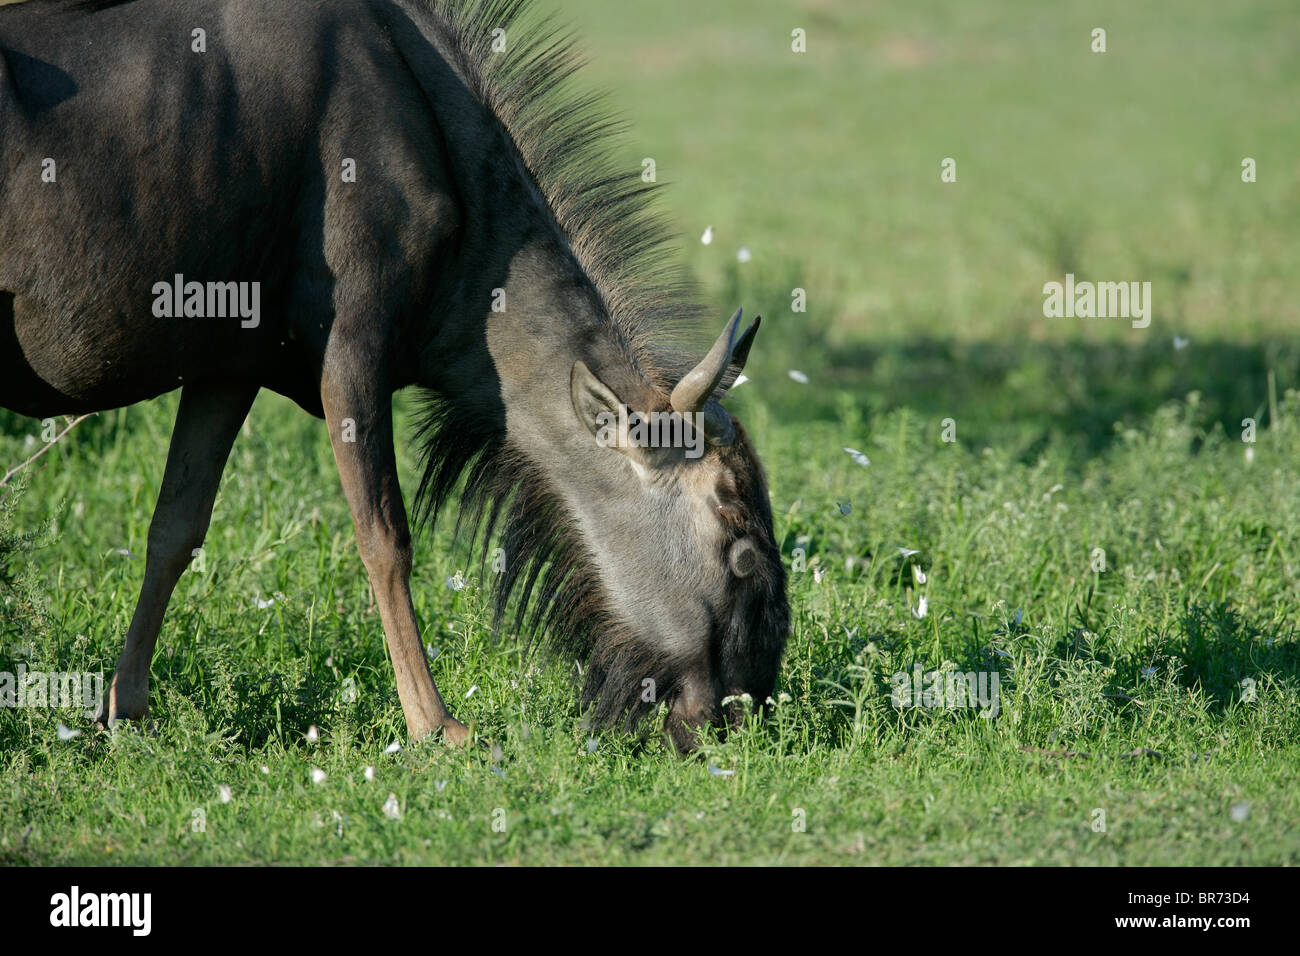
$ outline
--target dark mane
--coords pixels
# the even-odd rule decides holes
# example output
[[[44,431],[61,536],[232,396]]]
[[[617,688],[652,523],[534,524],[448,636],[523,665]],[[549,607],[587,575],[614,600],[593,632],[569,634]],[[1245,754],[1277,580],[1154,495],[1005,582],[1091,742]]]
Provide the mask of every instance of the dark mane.
[[[615,165],[611,152],[626,124],[607,106],[604,93],[584,91],[572,81],[585,61],[571,33],[532,13],[533,0],[420,0],[442,24],[456,70],[478,99],[507,130],[524,168],[537,186],[582,269],[601,298],[611,322],[622,333],[637,359],[648,359],[649,373],[677,371],[672,341],[678,332],[701,315],[692,284],[666,251],[673,234],[651,206],[656,185],[642,182],[639,170]],[[494,29],[507,30],[508,53],[491,52]],[[671,368],[659,368],[661,358],[667,358]]]
[[[603,105],[603,97],[573,91],[570,80],[582,63],[570,36],[531,16],[529,0],[421,0],[441,23],[454,67],[474,94],[508,131],[522,168],[531,177],[637,366],[656,384],[666,388],[689,365],[676,344],[677,332],[701,316],[691,285],[666,253],[669,231],[650,206],[654,190],[635,170],[614,165],[609,147],[623,127]],[[414,509],[420,524],[430,525],[465,477],[456,531],[479,549],[484,573],[489,543],[498,534],[507,560],[494,585],[495,623],[500,627],[517,590],[516,630],[526,637],[544,636],[553,652],[585,666],[584,699],[596,724],[633,723],[656,706],[640,701],[642,679],[653,678],[658,702],[671,698],[679,682],[672,660],[639,642],[619,622],[595,580],[594,564],[557,494],[493,424],[459,412],[446,398],[428,391],[419,436],[425,467]],[[506,29],[509,54],[491,52],[492,30]]]

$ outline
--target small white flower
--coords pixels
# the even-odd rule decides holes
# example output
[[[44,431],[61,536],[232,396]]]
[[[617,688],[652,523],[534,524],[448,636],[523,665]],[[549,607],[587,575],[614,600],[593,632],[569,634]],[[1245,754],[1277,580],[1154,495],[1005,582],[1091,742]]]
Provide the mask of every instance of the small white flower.
[[[375,775],[375,768],[371,765],[367,765],[364,769],[364,779],[369,782],[373,782]]]
[[[383,806],[383,814],[390,820],[398,821],[401,817],[401,812],[399,804],[395,794],[390,792]]]
[[[850,455],[854,462],[859,465],[865,467],[870,466],[870,461],[867,455],[855,449],[845,446],[842,450]]]
[[[384,751],[385,754],[394,754],[398,752],[402,749],[401,743],[395,740],[386,747]]]
[[[73,739],[81,734],[81,730],[77,729],[71,729],[61,722],[57,725],[57,733],[59,740],[68,741]]]
[[[437,793],[441,793],[447,785],[447,780],[438,780],[434,782],[435,790]]]
[[[928,610],[928,600],[925,595],[921,595],[918,601],[917,607],[912,611],[913,615],[918,619],[926,617]]]
[[[316,743],[319,739],[319,733],[318,728],[314,725],[310,725],[305,736],[306,742],[311,743]]]
[[[826,575],[826,569],[819,566],[813,566],[812,569],[815,583],[820,584]]]
[[[310,776],[313,783],[318,785],[323,783],[327,778],[326,772],[318,768],[312,768]]]
[[[924,571],[920,567],[919,565],[912,565],[912,568],[916,584],[921,585],[927,583],[927,577]]]
[[[707,765],[708,772],[712,775],[722,777],[728,777],[734,775],[735,771],[734,769],[721,769],[709,762]]]
[[[270,771],[268,766],[262,765],[260,769],[264,775],[269,775]]]
[[[590,738],[586,744],[587,753],[593,753],[598,749],[599,741],[597,738]]]
[[[713,228],[710,224],[705,230],[701,237],[702,244],[706,245],[710,245],[714,237]]]
[[[748,247],[741,246],[738,250],[736,254],[737,261],[741,263],[746,263],[752,261],[752,254]]]
[[[227,785],[222,784],[218,787],[220,803],[227,804],[231,802],[232,798],[232,789]]]
[[[271,607],[275,602],[275,598],[273,597],[264,601],[258,597],[254,599],[258,609],[266,609]]]

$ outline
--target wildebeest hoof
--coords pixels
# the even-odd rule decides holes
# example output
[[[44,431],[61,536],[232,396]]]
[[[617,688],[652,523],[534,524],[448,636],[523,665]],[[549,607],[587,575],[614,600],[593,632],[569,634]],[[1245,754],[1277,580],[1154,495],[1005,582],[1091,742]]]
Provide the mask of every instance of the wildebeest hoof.
[[[448,747],[459,747],[468,743],[472,735],[470,729],[450,716],[442,726],[443,738]]]

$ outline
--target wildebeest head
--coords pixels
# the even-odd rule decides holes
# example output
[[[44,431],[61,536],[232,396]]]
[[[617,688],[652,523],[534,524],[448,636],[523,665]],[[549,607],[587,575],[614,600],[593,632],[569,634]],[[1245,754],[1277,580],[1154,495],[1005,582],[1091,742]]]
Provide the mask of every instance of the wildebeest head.
[[[634,718],[664,702],[669,705],[667,731],[680,751],[695,750],[700,727],[739,723],[748,708],[761,708],[772,693],[789,626],[784,570],[775,538],[765,475],[744,429],[719,402],[742,369],[759,325],[758,319],[740,336],[738,310],[706,356],[666,394],[620,395],[582,362],[574,363],[571,376],[572,409],[596,439],[591,455],[624,456],[618,499],[605,509],[603,534],[586,545],[592,550],[608,627],[592,639],[586,690],[599,721],[624,713]]]

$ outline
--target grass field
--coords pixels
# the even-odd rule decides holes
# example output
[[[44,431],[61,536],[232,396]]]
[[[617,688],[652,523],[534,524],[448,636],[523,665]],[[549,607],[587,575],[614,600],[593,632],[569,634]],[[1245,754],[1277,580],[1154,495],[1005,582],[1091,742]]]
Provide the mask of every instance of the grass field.
[[[584,731],[568,662],[549,660],[493,633],[481,570],[443,525],[418,543],[413,589],[439,686],[479,741],[464,751],[410,744],[323,425],[264,392],[233,450],[203,556],[174,595],[153,667],[153,732],[92,733],[78,709],[0,708],[0,863],[1015,864],[1294,864],[1300,861],[1300,583],[1300,350],[1297,346],[1300,176],[1295,13],[1286,3],[1094,4],[1088,13],[1033,3],[884,5],[848,2],[612,4],[583,0],[565,5],[591,56],[590,81],[611,87],[633,129],[623,155],[632,170],[654,157],[688,261],[721,319],[739,304],[764,314],[764,331],[732,406],[755,437],[770,476],[777,534],[790,567],[794,624],[774,714],[685,762],[649,739]],[[0,494],[0,670],[111,672],[140,587],[145,539],[176,404],[176,396],[88,419]],[[1069,271],[1090,279],[1152,281],[1154,321],[1043,318],[1041,286]],[[894,674],[996,673],[998,709],[893,706]],[[40,423],[0,412],[0,473],[40,449]],[[411,437],[414,402],[400,398],[398,436]],[[1108,53],[1088,52],[1092,27],[1108,28]],[[402,447],[403,486],[414,489],[418,465]],[[958,182],[940,183],[942,158],[957,159]],[[1258,160],[1258,182],[1241,182],[1241,158]],[[808,53],[789,51],[793,28],[807,29]],[[808,312],[791,312],[792,288],[807,290]]]

